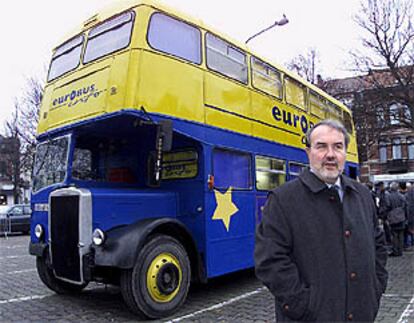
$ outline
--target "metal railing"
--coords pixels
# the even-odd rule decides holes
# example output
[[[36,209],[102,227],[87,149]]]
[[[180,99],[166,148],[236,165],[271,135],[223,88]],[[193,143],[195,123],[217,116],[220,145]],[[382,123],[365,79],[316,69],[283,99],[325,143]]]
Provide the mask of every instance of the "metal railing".
[[[9,234],[11,233],[11,219],[7,216],[3,216],[5,217],[0,217],[0,234],[5,236],[4,237],[7,239]]]

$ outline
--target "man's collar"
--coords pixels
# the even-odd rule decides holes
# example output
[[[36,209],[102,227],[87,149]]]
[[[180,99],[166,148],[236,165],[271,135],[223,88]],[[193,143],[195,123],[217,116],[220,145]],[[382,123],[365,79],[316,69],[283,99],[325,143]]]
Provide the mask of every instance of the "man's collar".
[[[327,188],[327,184],[320,180],[311,170],[307,169],[300,174],[299,178],[312,192],[317,193]],[[357,190],[352,180],[345,176],[341,176],[337,181],[335,184],[338,184],[338,180],[339,180],[339,184],[345,192],[348,188],[353,190],[358,191]]]

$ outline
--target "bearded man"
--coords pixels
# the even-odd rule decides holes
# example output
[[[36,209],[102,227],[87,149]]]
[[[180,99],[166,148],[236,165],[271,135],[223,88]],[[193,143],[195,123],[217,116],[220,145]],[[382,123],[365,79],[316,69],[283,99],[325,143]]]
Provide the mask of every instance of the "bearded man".
[[[296,179],[277,188],[270,193],[264,209],[262,222],[257,226],[255,252],[256,275],[269,289],[275,298],[276,318],[278,322],[304,321],[325,322],[342,322],[346,321],[373,322],[378,312],[381,296],[385,292],[388,276],[385,268],[387,255],[382,232],[378,227],[376,207],[369,191],[365,186],[343,175],[349,136],[343,125],[335,120],[324,120],[314,126],[306,135],[307,153],[311,169],[305,171]]]

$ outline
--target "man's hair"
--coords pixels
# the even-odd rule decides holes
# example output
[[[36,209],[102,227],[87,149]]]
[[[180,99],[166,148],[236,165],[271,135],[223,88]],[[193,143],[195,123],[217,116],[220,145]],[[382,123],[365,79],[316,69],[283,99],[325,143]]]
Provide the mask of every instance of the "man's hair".
[[[345,146],[347,149],[350,139],[349,135],[346,129],[341,122],[331,119],[326,119],[321,121],[307,131],[306,136],[306,147],[310,148],[311,142],[311,135],[316,128],[323,125],[327,126],[340,132],[344,135],[345,142]]]

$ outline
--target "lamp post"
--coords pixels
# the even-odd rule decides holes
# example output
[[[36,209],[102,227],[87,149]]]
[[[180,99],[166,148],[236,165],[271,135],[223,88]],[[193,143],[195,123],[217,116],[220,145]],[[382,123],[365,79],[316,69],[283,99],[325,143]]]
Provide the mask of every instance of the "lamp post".
[[[286,16],[287,15],[283,14],[283,18],[278,21],[275,21],[273,24],[266,28],[249,37],[245,42],[245,44],[246,44],[254,38],[267,31],[274,27],[278,26],[282,26],[288,23],[289,21]]]

